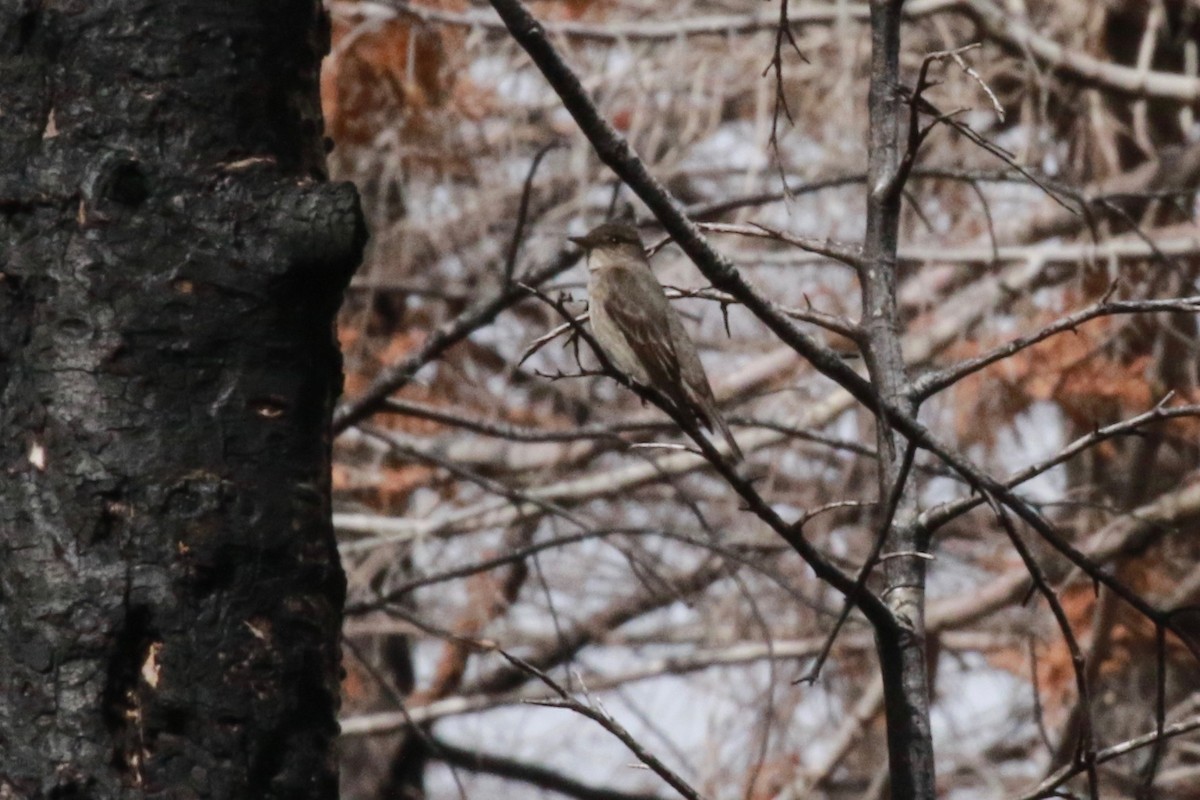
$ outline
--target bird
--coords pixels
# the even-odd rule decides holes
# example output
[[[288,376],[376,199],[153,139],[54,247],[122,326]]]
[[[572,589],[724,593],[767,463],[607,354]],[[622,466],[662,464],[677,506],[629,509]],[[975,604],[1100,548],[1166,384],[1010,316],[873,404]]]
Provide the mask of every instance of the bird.
[[[653,273],[638,232],[633,226],[620,222],[607,222],[578,237],[567,237],[584,250],[587,258],[590,323],[594,337],[612,364],[639,384],[652,388],[667,396],[682,414],[723,437],[735,461],[745,457],[720,413],[705,370],[693,342]]]

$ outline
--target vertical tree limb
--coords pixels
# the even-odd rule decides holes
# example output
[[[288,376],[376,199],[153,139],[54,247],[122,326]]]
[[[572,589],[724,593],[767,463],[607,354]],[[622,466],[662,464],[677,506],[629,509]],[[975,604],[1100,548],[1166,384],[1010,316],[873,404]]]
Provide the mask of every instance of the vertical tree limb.
[[[925,541],[909,523],[915,518],[915,499],[896,483],[905,479],[903,446],[882,408],[876,413],[879,491],[881,499],[896,494],[901,498],[885,536],[885,551],[892,555],[885,561],[885,599],[899,625],[876,629],[887,719],[891,793],[896,800],[927,799],[935,797],[935,773],[929,715],[929,697],[924,618],[925,594]],[[903,358],[896,293],[896,260],[903,187],[900,177],[901,153],[900,118],[905,108],[900,91],[899,56],[902,0],[872,0],[870,10],[872,46],[868,100],[869,125],[868,140],[867,220],[862,251],[865,264],[859,269],[865,358],[871,380],[882,401],[914,417],[916,408],[909,398],[909,378]]]

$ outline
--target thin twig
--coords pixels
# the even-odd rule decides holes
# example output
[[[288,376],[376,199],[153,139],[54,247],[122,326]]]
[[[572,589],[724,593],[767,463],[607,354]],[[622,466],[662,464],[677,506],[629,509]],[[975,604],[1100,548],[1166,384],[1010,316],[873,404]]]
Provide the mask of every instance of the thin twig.
[[[1200,715],[1163,727],[1161,731],[1153,731],[1096,752],[1093,762],[1097,765],[1113,760],[1141,748],[1152,745],[1200,729]],[[1066,764],[1054,774],[1043,781],[1034,789],[1020,796],[1019,800],[1033,800],[1058,795],[1058,787],[1086,770],[1086,765],[1079,763]]]
[[[989,498],[989,504],[1033,581],[1033,586],[1042,596],[1051,610],[1070,655],[1073,673],[1075,677],[1078,706],[1081,710],[1079,738],[1075,752],[1075,762],[1082,763],[1088,778],[1089,789],[1092,800],[1098,800],[1098,778],[1096,773],[1094,724],[1092,719],[1091,696],[1084,657],[1065,610],[1037,561],[1015,528],[1004,506]]]
[[[1086,308],[1063,317],[1037,331],[1014,339],[985,353],[955,365],[924,374],[914,382],[911,390],[914,401],[920,402],[940,392],[964,378],[997,362],[1008,358],[1059,333],[1075,330],[1081,324],[1100,317],[1115,315],[1172,311],[1188,313],[1200,313],[1200,296],[1166,300],[1112,301],[1107,294],[1100,301]],[[1116,282],[1109,289],[1116,289]]]
[[[839,633],[853,607],[853,600],[864,589],[873,569],[880,561],[882,552],[902,497],[907,485],[907,479],[912,467],[916,450],[916,445],[910,442],[906,448],[897,479],[893,484],[885,508],[884,514],[880,521],[873,546],[859,571],[853,592],[846,596],[837,620],[828,635],[825,644],[806,674],[794,680],[793,683],[815,683]]]
[[[491,296],[483,299],[433,331],[418,350],[401,361],[384,369],[364,392],[346,402],[336,411],[332,423],[333,434],[338,434],[377,411],[385,398],[409,383],[421,368],[440,357],[481,328],[492,323],[501,313],[528,296],[527,292],[512,283],[505,283]],[[537,286],[569,269],[579,261],[581,253],[577,248],[571,247],[561,251],[550,263],[520,278],[520,283]]]
[[[561,146],[559,142],[550,142],[539,149],[533,157],[523,185],[517,212],[517,217],[504,265],[504,280],[506,285],[512,282],[517,259],[528,214],[529,203],[532,191],[533,179],[542,160],[552,149]]]
[[[828,240],[819,240],[815,238],[798,236],[754,222],[746,224],[718,223],[701,223],[695,224],[698,229],[718,233],[727,233],[782,242],[812,253],[824,256],[856,269],[862,266],[861,248]]]

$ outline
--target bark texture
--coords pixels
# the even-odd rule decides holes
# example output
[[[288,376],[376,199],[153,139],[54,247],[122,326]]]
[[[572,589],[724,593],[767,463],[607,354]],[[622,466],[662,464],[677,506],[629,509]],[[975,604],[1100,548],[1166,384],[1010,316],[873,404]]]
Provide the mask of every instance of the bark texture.
[[[0,797],[334,797],[338,780],[330,746],[336,734],[339,668],[338,632],[345,587],[332,535],[328,497],[329,419],[341,368],[331,321],[366,239],[355,190],[323,182],[325,150],[317,89],[320,58],[328,47],[327,21],[318,0],[203,2],[9,0],[0,6],[0,604]]]

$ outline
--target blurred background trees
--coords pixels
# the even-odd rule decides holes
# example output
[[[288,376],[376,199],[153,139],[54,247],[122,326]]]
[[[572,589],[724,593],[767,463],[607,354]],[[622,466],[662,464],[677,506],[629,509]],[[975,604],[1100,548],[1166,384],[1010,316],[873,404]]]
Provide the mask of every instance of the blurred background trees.
[[[342,748],[344,797],[672,797],[671,789],[594,718],[529,703],[553,695],[528,664],[612,719],[706,798],[879,797],[887,794],[882,693],[870,626],[852,613],[815,682],[799,684],[828,640],[843,602],[686,444],[667,417],[606,377],[561,377],[596,365],[585,347],[546,337],[563,319],[516,284],[534,284],[576,314],[585,311],[584,268],[565,238],[622,213],[635,216],[648,243],[665,238],[652,215],[600,162],[564,106],[488,5],[451,0],[331,2],[335,43],[322,80],[334,175],[358,183],[374,234],[339,321],[348,374],[335,444],[335,516],[349,580]],[[1196,322],[1200,236],[1192,220],[1199,177],[1200,6],[1190,1],[909,0],[904,9],[900,93],[911,98],[927,55],[981,45],[930,64],[919,124],[932,126],[905,187],[897,268],[902,347],[925,425],[1039,511],[1090,563],[1161,611],[1192,606],[1200,596]],[[848,364],[859,369],[857,274],[820,251],[863,240],[870,35],[866,4],[836,0],[757,3],[555,0],[529,5],[601,111],[748,281]],[[919,450],[905,492],[930,534],[927,633],[939,794],[957,798],[1048,796],[1047,776],[1070,773],[1065,789],[1108,796],[1200,797],[1200,750],[1195,733],[1095,764],[1094,754],[1174,722],[1195,726],[1200,704],[1197,665],[1180,638],[1118,598],[1024,527],[1018,531],[1053,592],[1040,595],[998,518],[943,460]],[[708,282],[669,242],[652,259],[696,339],[761,496],[831,562],[854,576],[875,545],[880,516],[874,415]]]

